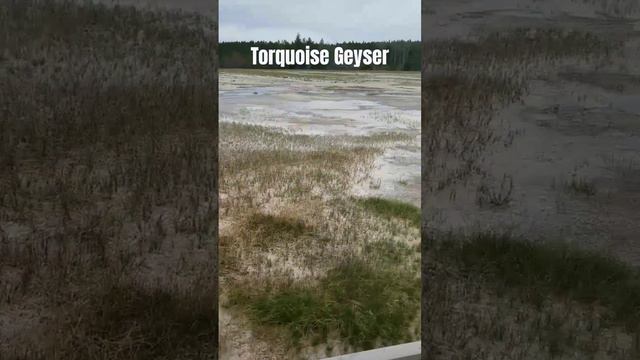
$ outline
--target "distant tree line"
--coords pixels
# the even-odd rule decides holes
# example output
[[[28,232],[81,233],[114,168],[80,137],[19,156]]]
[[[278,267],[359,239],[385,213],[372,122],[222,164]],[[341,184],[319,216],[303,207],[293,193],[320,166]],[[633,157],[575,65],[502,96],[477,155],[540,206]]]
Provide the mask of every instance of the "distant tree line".
[[[384,70],[417,71],[421,70],[421,43],[417,41],[408,41],[404,40],[377,42],[347,42],[328,44],[321,40],[317,42],[309,38],[301,38],[299,33],[293,41],[253,41],[223,42],[219,43],[220,68],[252,68],[252,54],[250,48],[256,46],[262,49],[304,49],[307,44],[314,49],[327,49],[333,58],[334,49],[339,46],[345,49],[390,49],[386,66],[364,65],[359,68],[365,70]],[[332,60],[328,65],[289,66],[285,68],[332,69],[353,69],[353,67],[335,65]],[[258,65],[262,68],[281,68],[278,66],[266,66]]]

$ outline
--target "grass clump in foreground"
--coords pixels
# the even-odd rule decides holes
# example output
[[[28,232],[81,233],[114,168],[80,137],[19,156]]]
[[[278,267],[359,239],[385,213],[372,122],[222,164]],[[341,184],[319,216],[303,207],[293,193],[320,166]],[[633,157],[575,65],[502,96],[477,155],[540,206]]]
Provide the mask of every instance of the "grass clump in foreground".
[[[421,210],[416,206],[397,200],[374,197],[369,197],[362,199],[357,199],[357,203],[366,209],[378,215],[388,219],[394,218],[408,221],[412,225],[419,228],[421,224]]]
[[[405,341],[412,338],[411,325],[419,308],[420,279],[410,272],[392,268],[375,266],[362,260],[352,259],[344,262],[330,271],[314,285],[295,284],[282,288],[266,288],[258,291],[241,288],[234,290],[230,297],[232,305],[240,305],[248,308],[250,315],[257,324],[268,326],[284,326],[289,330],[296,345],[304,337],[316,344],[326,341],[333,332],[337,331],[340,338],[348,345],[365,349],[374,347],[378,341],[389,344]]]
[[[566,244],[536,243],[513,239],[509,236],[489,233],[480,233],[472,236],[465,241],[446,240],[439,244],[437,253],[448,256],[470,274],[480,274],[496,281],[501,287],[523,291],[529,300],[539,302],[550,296],[566,297],[582,303],[602,305],[611,311],[615,322],[626,325],[629,331],[638,331],[637,327],[640,322],[640,271],[614,259],[584,250],[573,248]]]

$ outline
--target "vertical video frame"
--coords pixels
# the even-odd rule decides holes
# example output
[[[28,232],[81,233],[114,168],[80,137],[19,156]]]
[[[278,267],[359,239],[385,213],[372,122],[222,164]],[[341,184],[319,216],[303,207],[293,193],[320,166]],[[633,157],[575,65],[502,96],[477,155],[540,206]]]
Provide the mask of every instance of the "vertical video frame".
[[[276,7],[272,2],[220,0],[220,191],[219,264],[220,286],[220,355],[222,359],[319,359],[420,341],[420,58],[419,1],[280,1]],[[296,63],[291,57],[284,64],[268,63],[269,50],[299,52],[323,50],[332,58],[325,64]],[[388,50],[387,65],[339,64],[347,50]]]

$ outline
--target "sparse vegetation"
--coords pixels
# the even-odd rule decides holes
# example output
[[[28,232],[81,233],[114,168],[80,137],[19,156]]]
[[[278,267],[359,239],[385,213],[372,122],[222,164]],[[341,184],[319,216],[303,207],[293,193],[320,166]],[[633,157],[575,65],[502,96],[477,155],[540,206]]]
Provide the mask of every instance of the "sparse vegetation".
[[[216,95],[215,43],[208,33],[216,25],[209,19],[191,14],[66,1],[4,1],[0,1],[0,46],[3,50],[0,71],[0,194],[0,287],[2,294],[0,301],[0,357],[4,359],[161,359],[216,359],[217,286],[215,250],[216,217],[217,103],[211,100]]]
[[[562,89],[553,75],[558,68],[597,69],[622,54],[624,39],[580,31],[545,27],[511,29],[465,39],[432,40],[424,59],[422,128],[423,144],[423,195],[427,204],[442,199],[437,192],[451,191],[464,199],[438,214],[426,214],[423,238],[422,351],[437,359],[497,358],[514,359],[572,359],[597,358],[636,359],[640,350],[637,323],[638,269],[606,254],[607,244],[603,239],[602,250],[582,238],[595,227],[593,218],[581,219],[584,209],[576,209],[576,217],[566,224],[548,214],[546,208],[547,194],[536,187],[544,176],[544,163],[551,160],[563,165],[554,149],[575,150],[574,143],[563,144],[554,136],[553,150],[539,150],[541,156],[529,163],[531,135],[523,143],[508,130],[514,123],[520,126],[530,120],[528,110],[550,100],[541,92]],[[465,185],[478,183],[475,199],[479,205],[502,206],[509,204],[509,212],[489,208],[472,215],[468,210]],[[576,177],[565,185],[572,192],[590,196],[600,192],[595,181]],[[494,183],[485,180],[508,168],[518,170]],[[478,20],[494,19],[491,8],[474,20],[474,25],[490,25]],[[606,237],[632,238],[625,230],[602,234]],[[445,218],[442,225],[428,220],[429,216]],[[529,211],[545,214],[529,222]],[[620,182],[619,172],[611,166],[614,181]],[[584,120],[576,115],[570,127]],[[558,239],[546,235],[556,229]],[[535,90],[530,104],[527,98],[531,90]],[[506,233],[511,228],[521,236]],[[607,123],[597,118],[599,127]],[[518,169],[534,163],[534,168]],[[546,114],[538,119],[553,119]],[[543,237],[549,242],[534,242]],[[555,105],[556,116],[561,113]],[[448,232],[451,223],[454,233]]]
[[[621,43],[610,42],[588,32],[568,31],[553,29],[518,28],[513,30],[488,34],[475,41],[451,40],[435,40],[430,42],[424,63],[422,87],[423,107],[422,119],[423,187],[428,191],[440,191],[477,174],[483,174],[483,170],[479,164],[486,150],[509,133],[505,126],[497,121],[495,115],[500,109],[522,100],[528,91],[527,80],[543,72],[544,66],[571,61],[593,62],[611,56],[619,51]]]
[[[388,146],[417,141],[416,136],[402,133],[377,133],[362,136],[332,135],[314,136],[294,133],[272,127],[222,122],[220,142],[221,156],[221,221],[226,224],[221,230],[220,246],[221,304],[234,320],[234,325],[223,330],[223,345],[233,342],[233,337],[250,331],[258,339],[251,344],[251,352],[255,357],[301,358],[344,353],[418,339],[417,327],[419,315],[419,254],[416,250],[419,234],[420,209],[399,201],[374,198],[356,198],[351,196],[351,189],[355,184],[367,182],[375,159]],[[296,72],[274,72],[270,76],[295,76]],[[315,82],[324,80],[321,74],[312,73]],[[254,349],[267,343],[263,354]]]

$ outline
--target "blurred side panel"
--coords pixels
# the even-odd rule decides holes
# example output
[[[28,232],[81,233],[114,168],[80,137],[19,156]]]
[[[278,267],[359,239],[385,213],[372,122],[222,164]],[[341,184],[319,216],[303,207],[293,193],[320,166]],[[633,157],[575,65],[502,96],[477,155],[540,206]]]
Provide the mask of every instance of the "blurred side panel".
[[[506,358],[511,359],[640,359],[640,249],[637,245],[640,217],[640,108],[636,100],[640,94],[639,37],[640,2],[636,0],[576,1],[423,0],[422,34],[424,53],[422,85],[423,297],[423,355],[428,359]]]
[[[22,1],[0,0],[0,221],[0,359],[217,359],[217,1],[128,2]]]

